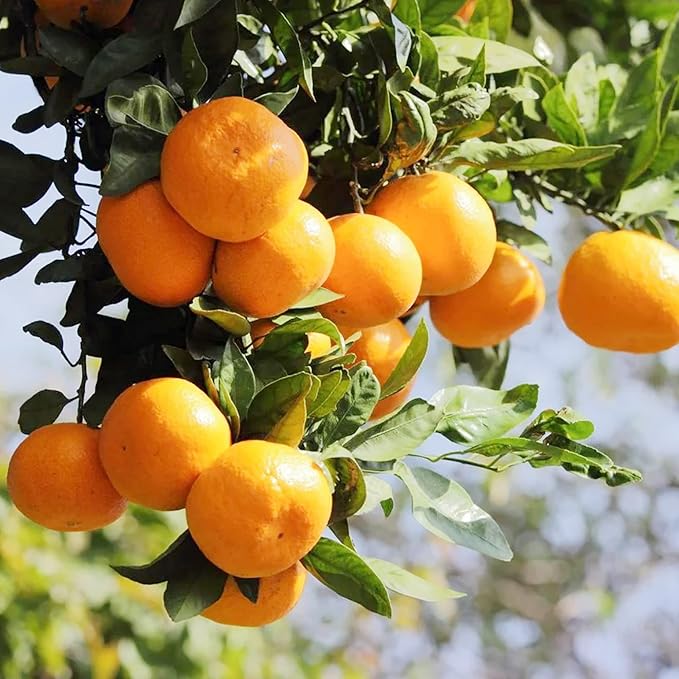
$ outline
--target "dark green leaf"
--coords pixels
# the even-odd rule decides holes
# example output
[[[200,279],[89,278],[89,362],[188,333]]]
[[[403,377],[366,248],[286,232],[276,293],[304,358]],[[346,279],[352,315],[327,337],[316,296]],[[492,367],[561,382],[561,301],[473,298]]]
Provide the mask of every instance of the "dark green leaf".
[[[233,577],[241,594],[248,599],[251,603],[256,604],[259,596],[259,590],[260,580],[257,578],[247,578]]]
[[[130,32],[122,35],[108,43],[94,58],[87,69],[81,91],[81,96],[90,96],[102,91],[115,80],[125,76],[147,65],[160,54],[162,46],[162,34],[145,35],[139,32]]]
[[[175,25],[175,30],[182,27],[197,20],[208,12],[222,0],[184,0],[180,15]]]
[[[547,121],[552,130],[554,130],[561,141],[577,146],[585,146],[587,142],[587,137],[577,115],[566,98],[564,86],[560,83],[549,91],[542,99],[542,106],[547,116]]]
[[[77,162],[71,162],[64,160],[56,163],[54,169],[54,184],[60,194],[70,202],[77,206],[82,206],[84,202],[77,192],[76,187],[76,181],[75,176],[78,170],[78,166]]]
[[[351,384],[351,378],[345,370],[334,370],[326,374],[318,375],[321,382],[318,393],[313,401],[309,406],[307,416],[320,419],[332,412],[349,388]]]
[[[37,393],[21,405],[18,423],[22,433],[28,434],[45,425],[53,423],[59,416],[63,409],[70,401],[62,392],[50,389],[46,389]]]
[[[357,603],[371,611],[387,617],[391,617],[391,606],[388,594],[383,584],[368,565],[355,552],[341,544],[322,537],[315,547],[301,560],[305,568],[321,582],[341,596]]]
[[[227,391],[242,420],[244,420],[255,394],[255,376],[249,363],[234,340],[230,338],[226,343],[220,364],[219,373],[219,392]]]
[[[356,462],[351,457],[338,457],[328,459],[324,461],[332,476],[335,485],[333,495],[333,500],[331,516],[329,522],[332,523],[344,520],[353,515],[364,505],[366,498],[366,487],[362,471]]]
[[[190,27],[184,35],[181,51],[181,86],[189,100],[197,100],[198,95],[206,83],[208,78],[208,71],[206,66],[202,60],[194,39],[193,31]]]
[[[220,598],[223,592],[226,581],[227,575],[222,571],[203,557],[203,561],[199,564],[195,564],[190,570],[184,570],[169,578],[163,599],[166,610],[171,619],[176,622],[183,621],[201,613]]]
[[[329,524],[328,527],[338,540],[346,547],[355,552],[356,550],[355,546],[351,537],[348,521],[345,519]]]
[[[277,91],[267,92],[257,97],[255,100],[263,105],[275,114],[279,115],[285,110],[295,97],[299,89],[297,85],[285,91]]]
[[[398,363],[382,387],[380,398],[382,400],[396,393],[406,386],[414,377],[421,365],[425,357],[428,346],[428,333],[426,325],[422,318],[406,350],[400,358]]]
[[[497,223],[498,239],[524,250],[543,262],[551,265],[552,261],[551,250],[548,243],[538,234],[524,227],[505,220],[499,220]]]
[[[56,76],[60,75],[62,71],[60,67],[47,57],[35,55],[29,55],[29,56],[13,58],[0,62],[0,71],[12,74],[23,74],[36,77],[51,76]]]
[[[433,534],[445,540],[473,549],[493,558],[508,561],[512,559],[512,552],[499,526],[486,512],[474,504],[467,492],[458,484],[429,469],[420,467],[411,470],[401,461],[397,461],[393,472],[404,482],[412,497],[413,512],[414,518]]]
[[[366,562],[378,576],[388,589],[403,595],[429,602],[438,602],[465,596],[464,594],[430,582],[401,568],[395,564],[377,558],[366,558]]]
[[[160,157],[165,137],[146,129],[128,126],[118,127],[114,132],[112,145],[110,151],[111,157],[110,164],[104,174],[100,189],[101,194],[107,196],[115,196],[124,194],[129,192],[144,182],[159,176],[160,170]]]
[[[163,345],[162,349],[176,369],[180,376],[192,382],[198,386],[202,387],[203,381],[201,366],[199,362],[195,360],[187,350],[172,346],[167,345]]]
[[[11,144],[0,140],[0,195],[5,204],[20,207],[26,207],[31,205],[41,198],[52,184],[54,161],[43,156],[25,154]]]
[[[250,324],[244,316],[235,312],[227,310],[222,303],[217,300],[202,296],[194,299],[191,303],[189,308],[196,315],[208,319],[230,334],[237,336],[244,336],[250,332]]]
[[[84,76],[92,59],[98,50],[98,46],[96,42],[80,33],[60,28],[54,25],[50,24],[39,29],[40,51],[57,64],[80,76]]]
[[[500,389],[505,376],[510,350],[509,341],[496,346],[476,349],[465,349],[458,347],[453,348],[455,362],[468,364],[479,385],[492,389]]]
[[[52,346],[56,347],[59,351],[63,351],[63,339],[59,330],[51,324],[44,321],[35,321],[23,327],[23,331],[31,335],[40,339],[44,342]]]
[[[45,109],[44,105],[41,105],[36,108],[17,117],[15,123],[11,126],[15,131],[26,134],[34,132],[42,127],[44,123],[44,115]]]
[[[0,281],[17,273],[23,269],[27,265],[39,254],[39,250],[29,250],[5,258],[0,260]]]
[[[343,352],[344,348],[344,339],[334,323],[324,318],[312,318],[308,319],[295,319],[288,321],[272,330],[267,334],[257,352],[275,354],[284,351],[286,347],[304,337],[310,332],[320,333],[328,336]]]

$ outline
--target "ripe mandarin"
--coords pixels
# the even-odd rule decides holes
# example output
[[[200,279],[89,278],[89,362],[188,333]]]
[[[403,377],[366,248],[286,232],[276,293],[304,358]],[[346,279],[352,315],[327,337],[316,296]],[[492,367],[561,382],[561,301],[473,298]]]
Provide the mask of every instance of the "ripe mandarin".
[[[293,208],[284,219],[272,226],[261,236],[242,243],[219,243],[215,254],[212,278],[216,294],[229,306],[251,316],[260,317],[275,316],[285,311],[323,284],[331,271],[335,257],[335,243],[332,230],[327,220],[316,208],[302,201],[295,201]]]
[[[202,613],[204,617],[222,624],[251,627],[267,625],[283,617],[292,610],[301,597],[306,579],[306,572],[301,563],[297,562],[280,573],[260,579],[257,602],[253,603],[243,595],[232,577],[227,578],[222,596]]]
[[[134,0],[36,0],[37,4],[49,21],[63,28],[70,28],[72,22],[80,22],[83,18],[88,22],[100,28],[109,28],[115,26],[127,15]]]
[[[532,322],[544,308],[545,292],[543,280],[536,266],[518,250],[504,243],[498,242],[491,266],[479,282],[467,289],[452,295],[430,298],[430,309],[432,322],[440,333],[455,345],[465,348],[493,346],[507,339],[520,328]]]
[[[179,305],[189,301],[204,289],[209,279],[215,244],[214,240],[196,231],[169,205],[162,192],[159,180],[144,183],[125,195],[114,197],[105,196],[101,200],[97,215],[97,233],[100,246],[124,287],[135,296],[150,304],[166,307]]]
[[[255,238],[286,217],[300,197],[308,177],[308,156],[303,142],[293,130],[261,104],[241,97],[226,97],[211,101],[188,112],[168,135],[161,157],[161,179],[163,190],[170,204],[197,230],[222,241],[239,242]]]
[[[395,180],[379,191],[368,207],[368,212],[389,220],[402,229],[413,241],[420,255],[423,270],[422,295],[446,295],[468,288],[479,280],[489,267],[495,251],[496,229],[492,212],[482,196],[466,182],[444,172],[432,172],[421,175],[409,175]]]
[[[679,343],[679,251],[676,247],[642,232],[625,230],[611,233],[601,232],[589,236],[573,253],[563,273],[558,296],[562,317],[569,329],[590,345],[605,349],[635,353],[653,353],[665,350]]]
[[[103,421],[99,449],[103,466],[116,489],[128,500],[153,509],[172,510],[184,507],[188,493],[201,472],[208,467],[230,447],[231,433],[225,417],[207,395],[192,383],[184,379],[167,377],[140,382],[126,389],[113,403]]]
[[[85,531],[101,528],[113,522],[123,514],[127,503],[114,488],[106,475],[98,456],[97,448],[100,434],[98,430],[88,428],[85,424],[59,423],[44,426],[30,434],[19,446],[10,461],[7,480],[10,497],[18,509],[31,520],[47,528],[59,531]]]
[[[246,578],[269,576],[287,569],[312,549],[329,521],[332,502],[331,490],[321,469],[310,457],[288,446],[260,440],[247,440],[235,444],[198,478],[190,492],[186,505],[187,521],[191,535],[207,558],[227,573]]]
[[[385,323],[398,317],[409,309],[417,297],[422,280],[422,265],[416,249],[409,237],[391,222],[372,215],[353,213],[332,218],[330,222],[333,229],[337,249],[334,265],[324,287],[345,296],[322,306],[323,315],[344,327],[365,328]]]

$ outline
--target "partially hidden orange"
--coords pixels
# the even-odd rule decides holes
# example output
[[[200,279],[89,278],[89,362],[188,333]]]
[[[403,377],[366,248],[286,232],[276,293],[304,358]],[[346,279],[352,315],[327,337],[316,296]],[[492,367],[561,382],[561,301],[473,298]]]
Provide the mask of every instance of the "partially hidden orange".
[[[34,522],[52,530],[63,531],[86,531],[101,528],[113,522],[122,515],[127,503],[115,489],[107,477],[98,456],[99,431],[83,424],[59,423],[41,427],[29,435],[19,446],[10,460],[7,481],[10,496],[18,510]]]
[[[545,301],[545,289],[541,274],[535,265],[518,250],[504,243],[498,241],[495,254],[490,267],[484,275],[474,286],[452,295],[432,297],[430,301],[431,318],[434,325],[442,335],[455,345],[465,348],[476,348],[496,345],[507,339],[520,328],[532,322],[543,309]]]
[[[385,219],[371,215],[354,213],[335,217],[330,220],[336,243],[336,255],[334,265],[324,287],[344,296],[321,307],[324,316],[345,327],[365,328],[385,323],[405,313],[416,300],[422,281],[422,265],[417,251],[411,239],[399,228]]]
[[[150,304],[166,307],[184,304],[203,291],[209,280],[215,244],[214,240],[196,231],[172,208],[163,195],[159,180],[144,182],[127,194],[115,197],[103,196],[98,209],[96,229],[100,246],[123,286],[136,297]]]
[[[84,20],[100,28],[111,28],[123,20],[130,10],[133,0],[36,0],[37,4],[49,21],[63,28],[69,28],[73,22]]]
[[[205,617],[220,624],[250,627],[263,626],[280,619],[292,610],[301,597],[306,579],[306,571],[301,563],[297,562],[280,573],[271,576],[260,578],[257,602],[253,603],[241,593],[233,577],[228,577],[221,597],[201,614]]]
[[[305,146],[299,136],[280,119],[260,103],[241,97],[226,97],[211,101],[188,112],[168,135],[161,157],[161,179],[163,190],[170,204],[198,231],[222,241],[239,242],[256,238],[281,221],[292,211],[304,188],[308,174],[308,157]]]
[[[422,260],[423,280],[420,295],[450,295],[470,287],[479,280],[489,267],[495,251],[496,229],[493,213],[484,199],[472,186],[458,178],[446,173],[436,171],[418,175],[410,175],[394,180],[378,192],[368,207],[368,212],[389,220],[402,229],[413,241]]]
[[[129,387],[116,399],[104,418],[99,445],[101,461],[112,483],[121,495],[132,502],[157,510],[172,510],[184,507],[189,491],[200,474],[228,449],[231,443],[231,432],[224,416],[208,396],[192,383],[184,379],[167,377],[144,381]]]
[[[230,307],[248,315],[261,318],[275,316],[285,311],[322,285],[331,271],[335,257],[335,242],[332,229],[323,215],[314,207],[298,199],[287,215],[259,237],[240,243],[218,243],[214,259],[212,279],[216,294]]]

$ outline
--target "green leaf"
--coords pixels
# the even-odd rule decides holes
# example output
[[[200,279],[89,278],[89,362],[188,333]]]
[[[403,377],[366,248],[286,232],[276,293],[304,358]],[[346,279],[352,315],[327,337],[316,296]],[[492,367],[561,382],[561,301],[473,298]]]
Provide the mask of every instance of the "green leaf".
[[[313,100],[313,80],[311,63],[300,42],[297,32],[284,13],[269,0],[256,0],[256,5],[261,13],[264,20],[269,27],[274,39],[285,56],[288,68],[299,77],[301,86]]]
[[[292,309],[304,309],[316,307],[335,301],[344,297],[344,295],[336,293],[330,290],[323,288],[319,288],[302,299],[293,305]]]
[[[369,512],[381,505],[384,513],[385,517],[389,516],[393,508],[394,503],[392,487],[384,480],[373,474],[364,475],[364,479],[366,490],[366,497],[362,506],[355,513],[355,517]]]
[[[463,125],[467,125],[480,119],[489,108],[491,103],[491,96],[479,83],[469,83],[445,92],[435,99],[429,102],[433,120],[439,130],[444,131],[452,130]]]
[[[62,392],[50,389],[46,389],[37,393],[21,405],[18,423],[22,433],[28,434],[45,425],[53,423],[59,416],[63,409],[70,401]]]
[[[378,576],[388,589],[403,595],[429,602],[438,602],[465,596],[464,594],[430,582],[390,562],[375,558],[365,558],[366,562]]]
[[[39,29],[40,51],[56,63],[79,76],[84,76],[92,59],[99,49],[96,42],[80,33],[60,28],[54,25],[50,24]]]
[[[420,82],[436,91],[440,81],[440,72],[436,47],[431,37],[426,33],[423,32],[419,34],[419,49],[421,57],[421,63],[417,74]]]
[[[546,114],[548,125],[554,130],[561,141],[577,146],[585,146],[587,142],[587,136],[578,118],[576,111],[572,108],[567,99],[563,84],[559,83],[558,85],[549,90],[542,99],[542,107]]]
[[[374,572],[363,559],[350,549],[341,544],[322,537],[314,548],[301,560],[304,567],[323,584],[341,596],[357,603],[371,611],[387,617],[391,617],[391,606],[386,588]]]
[[[618,212],[624,215],[663,214],[670,212],[679,198],[679,183],[666,177],[659,177],[648,181],[636,187],[622,192],[617,208]]]
[[[77,230],[80,213],[80,207],[65,199],[58,199],[43,214],[35,227],[43,247],[47,246],[51,249],[61,249],[72,240]],[[32,243],[38,241],[31,238]]]
[[[476,7],[472,19],[472,24],[476,24],[487,20],[490,29],[496,40],[505,42],[512,26],[513,14],[513,5],[511,0],[477,0]]]
[[[63,352],[63,338],[59,330],[51,324],[44,321],[35,321],[23,327],[23,331],[31,335],[40,339],[44,342],[54,347]]]
[[[96,94],[104,90],[112,82],[138,70],[155,60],[162,50],[162,33],[148,34],[133,32],[125,33],[108,43],[104,47],[94,58],[86,71],[80,95],[84,97]]]
[[[247,419],[244,424],[244,433],[251,437],[266,437],[274,428],[298,402],[299,397],[305,398],[312,388],[313,382],[312,376],[307,373],[300,372],[270,382],[256,394],[250,406]]]
[[[180,28],[197,20],[203,16],[219,3],[222,0],[184,0],[180,15],[175,25],[175,30]]]
[[[464,5],[466,0],[419,0],[422,27],[426,30],[432,29],[449,22],[459,9]]]
[[[237,336],[244,336],[250,332],[250,324],[246,318],[240,314],[229,310],[217,300],[202,296],[194,298],[189,306],[190,310],[196,315],[208,319],[230,334]]]
[[[14,146],[0,139],[0,195],[4,204],[19,207],[27,207],[38,201],[46,192],[51,185],[55,161],[40,155],[26,155]]]
[[[234,340],[230,338],[226,343],[219,370],[219,388],[220,394],[224,389],[228,392],[234,405],[238,411],[241,420],[245,419],[249,407],[255,395],[255,376],[249,363]]]
[[[203,557],[202,563],[193,565],[191,569],[184,570],[169,578],[163,599],[167,613],[174,622],[178,622],[186,620],[201,613],[221,597],[228,576],[222,571]]]
[[[200,563],[204,558],[187,529],[175,540],[157,557],[147,564],[139,566],[112,565],[111,568],[120,575],[134,582],[146,585],[159,584],[165,582],[191,567],[195,563]]]
[[[679,13],[677,8],[672,22],[665,32],[660,46],[661,68],[661,74],[665,81],[669,83],[679,75]]]
[[[260,582],[259,578],[249,578],[233,577],[241,594],[248,599],[251,603],[256,604],[259,597],[259,588]]]
[[[569,472],[595,479],[603,478],[608,485],[616,486],[639,481],[643,478],[637,470],[620,467],[614,464],[610,457],[595,448],[574,442],[562,436],[552,435],[543,442],[525,438],[510,437],[492,440],[467,449],[462,454],[480,455],[491,457],[497,457],[501,455],[515,455],[525,460],[533,467],[561,466]]]
[[[265,440],[290,446],[295,448],[299,446],[304,436],[307,413],[306,405],[308,393],[311,391],[311,383],[309,391],[305,392],[300,393],[289,406],[287,410],[266,435]]]
[[[486,74],[497,74],[540,65],[538,61],[531,55],[521,50],[499,42],[470,37],[450,36],[439,36],[432,39],[438,51],[440,68],[449,72],[455,72],[462,65],[462,61],[471,61],[475,60],[482,48],[485,46]]]
[[[10,59],[0,62],[0,71],[10,74],[16,74],[29,75],[34,77],[53,76],[59,76],[62,71],[61,67],[52,60],[44,56],[38,56],[29,55],[27,56]]]
[[[507,391],[498,391],[472,386],[457,386],[443,389],[432,397],[431,403],[443,412],[443,416],[436,430],[455,443],[473,444],[501,436],[528,418],[537,405],[538,391],[537,385],[524,384]]]
[[[326,374],[317,375],[321,383],[317,394],[313,402],[308,405],[308,417],[320,419],[332,412],[350,387],[351,383],[351,379],[348,373],[343,370],[334,370]]]
[[[389,160],[387,171],[388,176],[400,169],[410,167],[428,154],[436,141],[437,131],[428,104],[418,97],[405,91],[399,91],[398,99],[394,101],[397,122],[394,128],[393,136],[387,149]]]
[[[551,409],[541,412],[522,434],[522,437],[533,438],[542,436],[545,433],[556,433],[573,440],[577,440],[589,438],[594,432],[594,427],[593,423],[587,420],[582,420],[571,408],[563,408],[558,411]]]
[[[509,341],[493,347],[488,347],[476,349],[466,349],[458,347],[453,347],[454,361],[458,364],[463,363],[468,365],[480,386],[492,389],[500,389],[505,376],[509,356],[510,346]]]
[[[631,163],[624,181],[623,187],[627,188],[643,175],[653,162],[661,147],[665,134],[670,114],[677,99],[677,94],[679,90],[679,78],[676,79],[666,88],[651,114],[644,130],[638,140]]]
[[[426,355],[428,344],[428,333],[426,324],[422,318],[408,346],[394,369],[391,373],[382,387],[380,398],[382,400],[398,392],[406,386],[413,378],[419,369]]]
[[[188,351],[184,349],[167,345],[162,346],[163,351],[172,363],[180,376],[202,387],[203,383],[203,378],[200,363],[194,359]]]
[[[208,79],[208,71],[197,48],[193,33],[193,29],[189,28],[186,32],[182,41],[181,54],[181,85],[187,97],[190,101],[197,101],[198,95],[205,85]]]
[[[1,259],[0,260],[0,281],[8,277],[12,276],[20,271],[26,266],[39,254],[39,250],[28,250],[30,251],[21,252],[11,256]]]
[[[40,105],[32,110],[18,116],[12,126],[15,131],[25,134],[28,134],[36,131],[44,125],[45,105]]]
[[[518,103],[539,99],[539,95],[532,89],[525,87],[515,87],[505,86],[499,87],[490,93],[490,111],[494,118],[498,120]]]
[[[671,173],[676,164],[679,157],[679,111],[674,110],[667,117],[664,135],[651,166],[650,171],[654,176],[667,175]]]
[[[375,462],[384,462],[401,458],[411,454],[435,432],[443,414],[441,410],[421,399],[415,399],[406,404],[394,414],[363,430],[343,444],[359,460]]]
[[[505,220],[498,220],[497,225],[498,239],[524,250],[541,261],[551,265],[552,261],[552,256],[549,244],[538,234],[524,227]]]
[[[168,90],[156,79],[144,74],[136,74],[125,78],[114,81],[107,89],[106,98],[106,114],[112,126],[126,125],[131,121],[153,132],[166,135],[171,131],[181,117],[181,112],[176,102]]]
[[[413,513],[415,519],[429,531],[444,540],[470,548],[496,559],[507,561],[512,559],[512,552],[499,526],[486,512],[474,504],[467,492],[458,484],[429,469],[419,467],[412,470],[399,460],[394,467],[394,472],[405,484],[412,497]]]
[[[128,126],[124,126],[116,129],[113,134],[113,139],[110,151],[110,163],[104,174],[100,189],[100,193],[105,196],[115,196],[127,193],[146,181],[159,176],[160,172],[160,159],[164,137],[146,129]]]
[[[557,118],[563,117],[568,122],[571,112],[575,115],[583,132],[595,129],[599,121],[600,95],[600,81],[594,56],[591,52],[587,52],[576,61],[567,73],[563,89],[565,103],[567,108],[564,116],[560,116],[557,109],[556,113]],[[560,96],[556,95],[553,105],[557,108],[563,105],[563,101],[558,101]],[[563,141],[575,142],[562,136]],[[577,125],[573,130],[579,134]],[[552,129],[558,130],[551,122]]]
[[[612,157],[621,147],[616,145],[577,147],[546,139],[532,138],[519,141],[497,142],[487,142],[476,139],[467,140],[446,156],[444,160],[445,166],[452,168],[463,165],[467,165],[484,169],[505,169],[510,171],[563,169],[584,167],[590,163]]]
[[[366,499],[366,487],[363,474],[358,464],[350,457],[338,457],[325,460],[324,463],[332,475],[334,486],[332,509],[329,524],[342,521],[357,513],[364,504]]]
[[[328,336],[344,352],[344,339],[334,323],[324,318],[310,318],[308,319],[293,319],[273,329],[267,334],[257,352],[263,353],[278,354],[286,350],[289,345],[296,343],[303,337],[306,343],[306,334],[312,332],[320,333]]]
[[[355,552],[356,549],[351,537],[348,521],[346,519],[330,523],[328,527],[338,540],[346,547]]]
[[[390,96],[386,81],[382,73],[378,73],[376,80],[377,114],[378,114],[379,130],[378,145],[381,146],[385,144],[391,135],[393,128],[393,121]]]
[[[330,413],[324,418],[318,431],[318,437],[323,449],[332,443],[355,433],[369,418],[379,399],[380,391],[380,385],[372,370],[363,364],[353,372],[349,389],[338,403],[334,411]]]
[[[468,72],[463,77],[461,81],[462,84],[466,84],[475,83],[484,86],[486,79],[486,69],[485,46],[483,44],[477,56],[469,67]]]
[[[256,97],[255,101],[263,105],[276,115],[280,115],[288,106],[293,101],[300,88],[296,85],[284,91],[274,91],[265,93]]]

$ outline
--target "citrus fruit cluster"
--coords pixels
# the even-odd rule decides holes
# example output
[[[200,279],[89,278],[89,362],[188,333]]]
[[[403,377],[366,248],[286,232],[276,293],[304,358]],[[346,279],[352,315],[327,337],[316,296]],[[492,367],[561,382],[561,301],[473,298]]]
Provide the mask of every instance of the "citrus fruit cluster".
[[[308,455],[288,446],[260,440],[247,440],[231,445],[231,433],[226,418],[202,389],[180,378],[159,378],[132,385],[115,400],[98,431],[81,424],[53,424],[38,429],[21,444],[11,459],[7,485],[16,507],[36,523],[60,531],[92,530],[104,527],[123,515],[128,501],[157,510],[186,509],[186,517],[193,540],[213,564],[232,576],[261,579],[257,603],[250,602],[228,579],[222,597],[203,613],[221,624],[262,625],[284,616],[295,604],[302,592],[306,571],[298,562],[316,544],[330,517],[333,493],[323,471]]]

